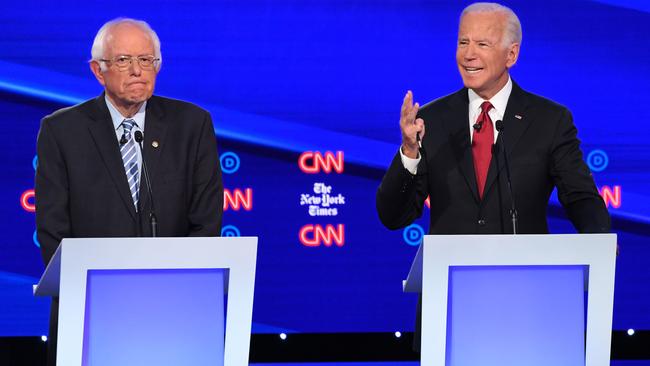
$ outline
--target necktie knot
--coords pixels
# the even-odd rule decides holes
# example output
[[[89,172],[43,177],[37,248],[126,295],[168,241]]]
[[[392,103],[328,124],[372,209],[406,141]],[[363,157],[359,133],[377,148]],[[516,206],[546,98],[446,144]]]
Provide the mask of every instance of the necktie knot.
[[[488,101],[486,101],[481,104],[481,111],[484,113],[488,113],[493,107],[493,105]]]
[[[136,124],[136,122],[132,119],[125,119],[122,123],[124,131],[124,132],[126,135],[130,135],[133,128]]]

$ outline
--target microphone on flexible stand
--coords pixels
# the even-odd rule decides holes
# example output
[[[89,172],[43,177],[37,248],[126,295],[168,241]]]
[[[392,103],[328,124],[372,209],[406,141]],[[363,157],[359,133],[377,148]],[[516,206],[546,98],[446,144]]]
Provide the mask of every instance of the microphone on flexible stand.
[[[426,163],[426,156],[425,151],[422,145],[422,142],[420,137],[420,133],[419,130],[416,134],[416,140],[418,144],[418,148],[420,155],[421,158],[424,159],[425,165]]]
[[[499,133],[499,137],[501,140],[501,147],[503,152],[506,171],[507,183],[508,188],[511,198],[511,208],[510,212],[513,231],[513,234],[517,234],[518,215],[516,209],[515,198],[512,186],[509,164],[505,147],[504,136],[503,137],[504,129],[504,124],[501,120],[497,120],[495,124],[496,129]]]
[[[157,219],[155,214],[154,201],[154,197],[152,192],[151,181],[149,177],[146,161],[144,154],[142,143],[144,139],[142,132],[138,130],[134,134],[135,141],[137,142],[141,152],[143,165],[143,173],[145,180],[145,182],[150,199],[151,202],[149,215],[152,237],[157,237]]]

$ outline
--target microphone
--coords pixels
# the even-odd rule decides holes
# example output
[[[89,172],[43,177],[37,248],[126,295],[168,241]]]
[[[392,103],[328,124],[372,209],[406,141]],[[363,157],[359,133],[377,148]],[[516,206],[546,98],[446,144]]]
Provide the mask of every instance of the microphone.
[[[150,199],[151,202],[149,216],[150,220],[150,224],[152,235],[152,237],[157,237],[157,219],[155,214],[154,201],[154,197],[152,192],[151,181],[149,177],[146,161],[144,155],[142,143],[144,139],[142,131],[137,130],[134,134],[135,141],[137,142],[141,152],[143,165],[143,174],[145,178],[145,182]]]
[[[416,132],[416,140],[418,144],[419,148],[418,149],[421,158],[425,160],[425,164],[427,159],[426,158],[425,151],[422,145],[422,142],[420,136],[420,131]]]
[[[517,235],[517,230],[518,216],[516,208],[514,192],[512,186],[511,177],[507,155],[505,147],[504,136],[503,138],[504,130],[504,124],[501,120],[497,120],[495,124],[496,129],[499,133],[499,137],[501,141],[502,149],[503,152],[506,171],[507,183],[508,188],[511,198],[511,208],[510,212],[513,231],[513,234]]]
[[[478,132],[481,130],[482,126],[482,122],[480,123],[476,123],[472,126],[474,130],[476,130]]]
[[[123,135],[122,135],[120,140],[119,141],[120,145],[123,145],[127,143],[126,135],[124,132]]]

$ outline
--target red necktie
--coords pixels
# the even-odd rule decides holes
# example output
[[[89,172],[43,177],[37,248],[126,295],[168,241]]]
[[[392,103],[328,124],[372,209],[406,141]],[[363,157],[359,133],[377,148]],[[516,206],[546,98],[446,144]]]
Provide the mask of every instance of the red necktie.
[[[491,103],[486,101],[481,104],[481,112],[475,123],[481,128],[474,128],[472,142],[472,152],[479,196],[482,200],[484,191],[485,185],[492,154],[492,146],[494,142],[494,138],[493,123],[488,113],[493,107]]]

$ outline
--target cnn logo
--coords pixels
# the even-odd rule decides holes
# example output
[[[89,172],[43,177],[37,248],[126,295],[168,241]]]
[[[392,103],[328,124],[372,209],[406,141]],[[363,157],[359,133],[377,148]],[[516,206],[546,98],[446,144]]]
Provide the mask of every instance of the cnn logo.
[[[620,208],[622,204],[621,191],[621,186],[617,185],[612,187],[608,186],[602,186],[599,191],[599,192],[603,199],[607,208],[611,207],[616,209]]]
[[[336,154],[329,151],[327,151],[323,154],[319,152],[306,151],[301,154],[298,161],[298,165],[302,172],[309,174],[314,174],[322,172],[329,173],[333,171],[340,174],[344,172],[344,155],[343,151],[337,151]]]
[[[304,246],[311,247],[317,247],[321,245],[328,247],[330,247],[334,244],[339,247],[343,247],[345,240],[345,228],[344,224],[338,224],[336,227],[329,224],[324,227],[317,225],[307,224],[300,229],[299,236],[300,241]]]
[[[253,207],[253,190],[250,188],[245,188],[243,192],[240,188],[235,188],[234,190],[224,189],[224,193],[223,210],[226,211],[231,210],[238,211],[242,210],[251,211]]]

